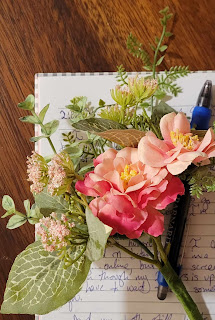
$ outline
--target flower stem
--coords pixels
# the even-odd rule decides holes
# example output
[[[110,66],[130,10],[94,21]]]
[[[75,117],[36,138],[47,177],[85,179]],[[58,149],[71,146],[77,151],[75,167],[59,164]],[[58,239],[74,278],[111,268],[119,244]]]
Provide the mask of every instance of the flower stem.
[[[182,281],[171,266],[169,262],[167,261],[163,267],[159,268],[160,271],[163,275],[169,287],[176,296],[179,301],[182,305],[184,309],[190,320],[203,320],[203,318],[197,306],[188,292]]]
[[[111,243],[122,250],[134,258],[141,260],[148,263],[156,265],[158,268],[158,263],[160,264],[159,262],[149,258],[140,256],[129,250],[115,241],[114,243]]]
[[[153,253],[149,250],[147,246],[138,239],[132,239],[132,241],[138,244],[139,244],[139,246],[143,248],[146,253],[148,253],[148,254],[151,258],[155,258],[154,257]]]

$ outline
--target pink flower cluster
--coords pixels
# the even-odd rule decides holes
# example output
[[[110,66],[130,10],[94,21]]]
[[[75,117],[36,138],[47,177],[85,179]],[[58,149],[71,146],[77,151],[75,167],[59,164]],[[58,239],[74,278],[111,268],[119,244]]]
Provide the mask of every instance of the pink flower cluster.
[[[66,178],[66,172],[63,166],[63,160],[59,155],[55,155],[52,159],[51,164],[48,169],[48,173],[50,180],[48,186],[48,192],[53,195],[55,191],[61,187],[63,184],[64,186],[64,181]]]
[[[48,167],[43,157],[41,156],[37,153],[33,151],[31,157],[27,157],[27,165],[28,181],[29,181],[33,182],[30,188],[32,193],[40,193],[46,185],[48,181],[47,172],[48,174]]]
[[[44,217],[39,221],[39,225],[37,229],[37,234],[41,237],[41,241],[45,250],[51,252],[59,250],[65,247],[69,244],[69,240],[68,237],[71,231],[69,230],[75,226],[74,223],[69,223],[67,218],[66,215],[62,214],[61,216],[61,220],[57,220],[57,215],[54,211],[50,216],[51,217]]]
[[[138,149],[126,147],[118,152],[111,148],[97,158],[94,162],[95,167],[94,171],[87,174],[84,181],[78,181],[76,184],[76,189],[86,195],[96,197],[91,201],[90,207],[94,215],[98,217],[105,224],[113,228],[112,234],[116,233],[124,234],[130,238],[139,238],[143,231],[154,236],[158,236],[162,234],[164,229],[164,217],[158,210],[164,209],[170,203],[175,201],[178,195],[184,194],[184,186],[180,179],[171,175],[166,168],[154,168],[144,164],[138,160]]]

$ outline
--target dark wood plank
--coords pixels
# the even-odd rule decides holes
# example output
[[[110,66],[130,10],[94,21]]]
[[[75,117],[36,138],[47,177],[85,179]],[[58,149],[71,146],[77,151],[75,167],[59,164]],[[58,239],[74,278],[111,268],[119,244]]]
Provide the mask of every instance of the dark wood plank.
[[[18,118],[26,113],[16,108],[17,103],[23,100],[25,96],[34,91],[34,74],[38,72],[65,72],[110,71],[116,70],[116,66],[123,63],[128,71],[134,70],[140,71],[142,67],[141,62],[131,56],[126,49],[126,38],[131,31],[142,40],[145,47],[161,31],[158,11],[167,5],[175,15],[172,26],[175,36],[174,41],[170,40],[165,62],[161,65],[161,69],[168,68],[174,64],[183,65],[189,65],[191,70],[202,70],[215,69],[214,53],[215,49],[215,4],[214,0],[191,1],[183,0],[168,1],[160,0],[149,1],[145,0],[117,0],[113,1],[95,0],[48,0],[44,1],[28,0],[1,0],[0,5],[0,124],[1,135],[0,148],[1,153],[0,162],[0,175],[1,179],[0,188],[1,198],[5,193],[13,196],[19,211],[23,209],[23,200],[32,197],[29,191],[29,185],[26,179],[26,156],[30,154],[34,146],[28,140],[33,134],[33,126],[19,122]],[[11,231],[5,229],[6,221],[1,219],[0,228],[0,304],[3,298],[3,293],[10,268],[17,254],[34,240],[34,229],[28,225],[22,227],[17,230]],[[26,315],[0,315],[0,319],[9,320],[31,320],[34,316]]]

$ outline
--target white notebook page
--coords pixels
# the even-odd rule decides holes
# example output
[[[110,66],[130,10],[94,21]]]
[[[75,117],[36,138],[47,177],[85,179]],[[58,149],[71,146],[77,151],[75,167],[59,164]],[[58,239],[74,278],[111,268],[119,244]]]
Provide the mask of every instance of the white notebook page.
[[[162,302],[157,299],[157,271],[154,266],[132,258],[116,248],[108,248],[103,259],[93,264],[81,291],[66,305],[47,315],[39,316],[39,320],[167,320],[188,320],[180,304],[172,293],[168,293],[168,297]],[[199,199],[192,198],[189,214],[190,218],[188,222],[189,226],[181,275],[185,285],[202,312],[205,320],[215,320],[215,197],[213,193],[206,193]],[[70,114],[65,107],[74,96],[87,96],[92,105],[96,107],[100,98],[108,104],[113,102],[110,96],[110,89],[114,87],[116,83],[114,74],[103,73],[99,74],[79,74],[62,73],[58,74],[37,74],[35,84],[36,107],[39,110],[50,102],[50,108],[46,117],[46,122],[56,119],[60,119],[60,130],[52,136],[56,148],[59,152],[63,148],[61,132],[73,131],[68,121]],[[215,72],[195,72],[184,78],[178,80],[178,84],[182,85],[183,91],[177,98],[173,98],[167,102],[177,110],[185,112],[189,117],[197,99],[200,90],[206,80],[211,80],[215,85]],[[138,254],[145,255],[144,251],[131,240],[123,240],[122,244]],[[38,145],[39,150],[42,155],[53,153],[46,140],[42,140]],[[146,236],[141,239],[150,247]],[[78,139],[81,139],[81,134],[74,131]],[[167,213],[165,222],[167,226],[169,217]],[[213,117],[215,114],[215,108],[212,108]]]

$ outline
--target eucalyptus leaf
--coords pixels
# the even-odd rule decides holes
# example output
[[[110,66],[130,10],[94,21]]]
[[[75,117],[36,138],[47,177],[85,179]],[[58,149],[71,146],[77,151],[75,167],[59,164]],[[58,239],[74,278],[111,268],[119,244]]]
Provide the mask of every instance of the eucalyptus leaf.
[[[40,241],[36,241],[25,249],[22,253],[18,255],[11,269],[5,292],[4,299],[1,309],[1,313],[6,314],[12,313],[15,314],[46,314],[62,306],[74,297],[81,289],[83,282],[84,282],[89,271],[91,262],[83,255],[71,266],[66,269],[63,268],[63,262],[55,254],[45,251]],[[80,254],[80,249],[78,249],[76,255]]]
[[[66,202],[62,196],[53,196],[49,193],[47,192],[47,188],[44,188],[44,189],[42,192],[35,195],[35,203],[38,208],[39,208],[42,215],[47,216],[51,214],[52,212],[61,213],[66,213],[69,209],[69,204],[67,201]]]
[[[13,199],[8,195],[4,195],[2,201],[2,206],[4,209],[8,211],[12,209],[15,210],[15,205]]]
[[[75,123],[72,123],[72,126],[77,129],[84,131],[88,131],[93,133],[107,131],[105,130],[116,129],[126,129],[126,126],[123,125],[118,123],[118,122],[106,119],[98,118],[88,118],[90,119],[81,120]]]
[[[32,110],[34,109],[35,101],[34,97],[31,93],[30,95],[28,95],[26,99],[24,99],[26,100],[18,104],[18,107],[22,109],[28,110]]]
[[[88,228],[89,235],[89,239],[87,245],[86,251],[85,253],[89,260],[93,262],[93,261],[97,261],[101,259],[103,256],[107,241],[108,238],[112,230],[112,228],[102,223],[98,218],[94,216],[90,209],[87,206],[86,211],[86,220]]]
[[[19,118],[20,121],[34,124],[39,124],[40,122],[38,118],[32,115],[28,115],[30,116],[27,116]]]
[[[14,229],[19,227],[24,224],[27,220],[27,217],[23,217],[18,215],[13,215],[9,220],[6,227],[9,229]]]
[[[24,200],[24,205],[26,212],[27,216],[29,216],[31,211],[30,206],[30,202],[27,198],[27,200]]]
[[[44,118],[49,108],[49,104],[48,104],[40,111],[39,116],[39,120],[43,123]]]
[[[40,211],[40,209],[35,205],[37,204],[33,204],[30,211],[28,215],[28,221],[29,223],[34,225],[34,224],[38,223],[41,218],[43,218],[43,216]]]
[[[52,120],[52,121],[45,124],[44,127],[45,128],[41,128],[41,132],[44,134],[49,136],[53,134],[57,129],[59,125],[59,120]]]
[[[32,142],[36,142],[44,138],[50,137],[47,135],[41,135],[43,136],[39,136],[31,137],[30,140]]]

